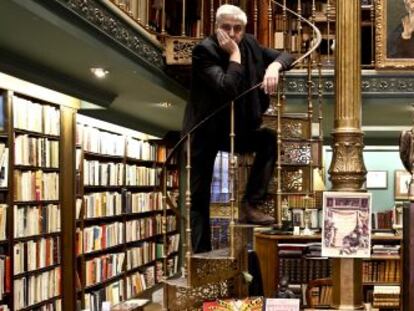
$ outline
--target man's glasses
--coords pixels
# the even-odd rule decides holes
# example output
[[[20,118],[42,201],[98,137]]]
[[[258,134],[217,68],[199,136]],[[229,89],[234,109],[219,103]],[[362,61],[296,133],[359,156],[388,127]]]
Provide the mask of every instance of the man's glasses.
[[[232,28],[234,32],[234,33],[238,33],[242,31],[243,30],[243,26],[239,24],[232,25],[228,24],[223,24],[218,27],[226,32],[230,32]]]

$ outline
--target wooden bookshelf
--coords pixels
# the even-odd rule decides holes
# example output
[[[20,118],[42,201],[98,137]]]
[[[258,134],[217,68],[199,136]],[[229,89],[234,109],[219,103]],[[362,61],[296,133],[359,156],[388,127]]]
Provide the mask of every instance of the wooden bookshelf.
[[[312,279],[327,278],[331,278],[330,274],[324,275],[315,271],[316,267],[320,267],[326,271],[327,266],[315,261],[330,261],[330,259],[321,257],[308,257],[303,254],[302,251],[307,243],[321,242],[321,235],[306,236],[284,235],[260,233],[255,233],[255,249],[258,255],[263,282],[265,296],[271,296],[276,292],[281,274],[289,277],[292,284],[298,284],[302,286]],[[403,250],[403,241],[401,235],[389,236],[373,236],[371,241],[372,247],[379,245],[391,246],[385,249],[391,253],[387,255],[377,255],[373,248],[371,257],[362,259],[362,287],[365,303],[373,303],[372,298],[372,293],[375,286],[396,286],[402,288],[403,276],[402,270]],[[299,271],[283,271],[288,266]],[[400,293],[400,308],[392,308],[399,310],[402,306],[401,300],[402,296]],[[312,264],[303,262],[313,260]],[[381,310],[387,307],[377,306]],[[289,261],[292,265],[286,263],[282,260]],[[286,256],[282,251],[287,249]],[[297,249],[297,254],[293,253]],[[394,254],[397,250],[399,254]],[[309,270],[313,268],[313,273]],[[396,246],[394,250],[392,246]]]
[[[63,244],[62,237],[62,212],[63,208],[70,209],[72,205],[70,201],[63,202],[62,190],[70,179],[65,180],[61,174],[60,168],[66,157],[63,153],[61,132],[72,126],[60,120],[63,113],[60,105],[42,100],[18,93],[8,91],[6,104],[7,108],[6,122],[8,135],[9,157],[9,175],[8,200],[10,214],[8,220],[8,233],[11,261],[10,265],[12,278],[11,298],[8,305],[11,310],[29,310],[48,305],[51,310],[62,309],[63,278],[62,273]],[[43,294],[40,299],[30,300],[22,284],[36,291],[42,291],[48,295]],[[37,219],[28,219],[24,222],[18,221],[21,216],[26,217],[38,217],[43,220],[39,228],[33,227]],[[37,288],[36,284],[40,284],[41,288]],[[34,281],[41,277],[41,281]],[[20,188],[25,189],[21,193]],[[50,232],[44,232],[49,228]]]
[[[131,286],[131,278],[139,272],[140,279],[154,281],[154,286],[140,285],[144,289],[141,294],[155,288],[160,279],[155,282],[157,270],[161,261],[163,272],[166,268],[167,256],[156,254],[155,258],[136,266],[130,261],[128,253],[136,251],[141,256],[149,250],[136,250],[141,247],[145,247],[146,243],[152,243],[153,252],[157,251],[157,245],[161,245],[164,250],[168,235],[173,235],[178,231],[162,230],[163,223],[168,223],[168,217],[176,217],[170,210],[163,212],[162,207],[160,181],[159,173],[162,161],[165,156],[165,147],[161,141],[144,141],[112,129],[108,131],[103,127],[82,123],[82,116],[77,122],[77,140],[75,144],[78,154],[77,174],[78,184],[77,199],[83,199],[79,218],[76,222],[76,230],[82,233],[83,243],[82,253],[77,255],[76,268],[80,281],[80,286],[77,290],[77,298],[82,308],[87,308],[96,303],[91,296],[95,293],[101,299],[108,290],[117,296],[112,303],[131,298],[128,293],[132,292],[126,287]],[[85,280],[87,261],[97,259],[101,256],[115,253],[125,253],[124,261],[121,273],[95,284],[86,286]],[[107,226],[115,221],[122,224],[122,239],[118,245],[97,250],[86,252],[85,233],[91,226]],[[116,180],[116,184],[100,184],[93,174],[101,170],[101,162],[105,168],[113,163],[117,165],[118,174],[116,179],[110,177],[104,180]],[[136,232],[138,239],[133,235],[129,238],[126,238],[132,234],[129,224],[141,232]],[[97,166],[89,171],[85,170],[89,165],[88,161],[95,161],[92,165]],[[107,215],[110,206],[101,203],[111,201],[111,215]],[[121,210],[118,209],[117,198],[121,195]],[[101,150],[104,146],[98,142],[105,142],[106,151]],[[85,180],[90,180],[94,184],[85,184]],[[84,178],[87,171],[91,176]],[[140,225],[145,225],[144,230]],[[160,149],[163,155],[159,155]],[[175,164],[174,169],[178,168]]]

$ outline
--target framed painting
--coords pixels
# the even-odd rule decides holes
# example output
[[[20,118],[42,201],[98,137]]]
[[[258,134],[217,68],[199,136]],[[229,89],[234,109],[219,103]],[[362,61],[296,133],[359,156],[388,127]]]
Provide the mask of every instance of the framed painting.
[[[391,68],[400,69],[410,69],[414,68],[414,0],[375,0],[376,20],[376,53],[376,67],[379,69]]]
[[[410,196],[409,192],[411,180],[411,174],[409,173],[405,170],[396,170],[395,172],[394,187],[394,196],[396,200],[409,200]]]
[[[388,173],[389,172],[380,170],[381,171],[373,170],[374,171],[369,171],[367,172],[366,181],[366,188],[369,189],[387,189],[387,181]]]

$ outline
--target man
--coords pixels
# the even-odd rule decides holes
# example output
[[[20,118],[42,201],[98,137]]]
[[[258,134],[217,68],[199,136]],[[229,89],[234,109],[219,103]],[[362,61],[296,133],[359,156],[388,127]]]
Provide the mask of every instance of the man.
[[[261,115],[269,107],[269,94],[275,93],[279,76],[279,71],[288,69],[293,60],[290,55],[261,47],[251,35],[244,33],[247,20],[246,14],[238,7],[231,5],[222,5],[216,12],[216,33],[205,39],[194,48],[192,62],[192,84],[189,102],[186,108],[183,130],[184,134],[191,130],[194,126],[216,109],[232,100],[244,91],[263,81],[262,89],[256,89],[235,102],[235,148],[238,153],[256,152],[255,159],[247,185],[240,212],[240,221],[264,225],[274,223],[274,218],[259,211],[256,207],[265,197],[276,159],[276,140],[275,133],[269,129],[261,128]],[[211,250],[209,213],[210,189],[215,158],[219,150],[229,151],[230,110],[226,108],[220,113],[194,132],[191,139],[191,196],[192,202],[191,219],[193,250],[198,253]]]
[[[388,41],[388,58],[414,58],[414,39],[413,35],[414,29],[414,0],[403,0],[404,2],[405,8],[408,14],[404,16],[401,20],[401,24],[392,32]]]

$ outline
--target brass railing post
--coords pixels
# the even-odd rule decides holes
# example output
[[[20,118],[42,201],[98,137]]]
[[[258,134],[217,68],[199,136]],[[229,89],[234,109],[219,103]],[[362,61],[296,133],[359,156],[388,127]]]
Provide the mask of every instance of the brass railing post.
[[[230,257],[234,259],[235,257],[234,225],[235,225],[234,217],[235,207],[235,193],[236,189],[235,184],[235,173],[236,169],[235,164],[236,164],[235,155],[234,148],[235,150],[235,126],[234,101],[231,102],[230,125],[230,135],[229,133],[230,139],[230,187],[231,191],[230,198],[231,218],[229,226],[230,232]]]
[[[191,156],[191,136],[189,133],[187,136],[187,142],[186,151],[187,157],[186,172],[187,176],[186,181],[185,202],[186,214],[185,220],[186,236],[186,250],[185,259],[186,265],[184,271],[184,275],[187,279],[188,285],[192,286],[189,283],[191,279],[191,263],[192,247],[191,232],[192,234],[191,227],[191,220],[190,216],[191,212]]]

